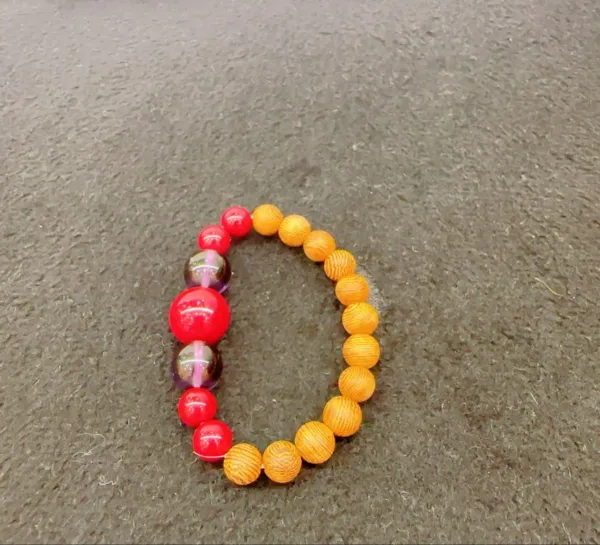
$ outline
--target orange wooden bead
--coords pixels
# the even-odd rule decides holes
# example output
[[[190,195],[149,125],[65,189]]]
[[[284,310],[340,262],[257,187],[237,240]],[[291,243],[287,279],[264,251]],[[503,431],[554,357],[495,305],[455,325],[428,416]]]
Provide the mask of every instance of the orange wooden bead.
[[[302,425],[296,433],[294,442],[304,460],[309,463],[314,464],[320,464],[326,462],[333,454],[335,450],[335,437],[332,431],[324,423],[316,421],[311,421]]]
[[[339,301],[344,305],[349,305],[354,303],[367,301],[370,291],[369,285],[366,279],[362,275],[354,274],[340,279],[335,286],[335,294]]]
[[[359,429],[362,422],[362,411],[360,405],[355,401],[343,396],[337,396],[328,401],[323,410],[322,419],[325,425],[338,437],[348,437],[356,433]]]
[[[318,262],[324,261],[336,248],[336,243],[334,237],[324,230],[315,230],[308,234],[303,244],[303,249],[306,256],[313,261]]]
[[[351,303],[344,311],[342,315],[342,324],[348,334],[372,334],[377,328],[379,321],[378,311],[373,306],[366,302]]]
[[[282,484],[288,483],[294,480],[300,472],[302,464],[302,458],[299,450],[292,442],[282,440],[271,443],[266,449],[263,454],[263,465],[265,474],[274,482]]]
[[[304,216],[294,214],[284,217],[279,227],[278,232],[279,237],[283,243],[291,247],[297,247],[302,246],[305,240],[311,231],[311,224]]]
[[[379,360],[381,351],[379,343],[373,336],[366,334],[355,334],[347,338],[343,345],[342,349],[343,357],[347,364],[351,366],[355,366],[364,367],[368,369],[376,365]]]
[[[356,267],[356,261],[353,255],[349,251],[342,249],[336,249],[324,260],[324,270],[327,277],[334,281],[338,281],[342,278],[354,274]]]
[[[264,204],[259,206],[253,211],[252,216],[253,227],[255,231],[264,236],[271,236],[277,233],[283,218],[282,212],[275,206],[271,204]]]
[[[248,443],[240,443],[233,446],[227,453],[224,460],[223,465],[225,476],[233,483],[240,486],[246,486],[256,481],[260,476],[262,464],[262,457],[260,451],[254,446]]]
[[[372,372],[363,367],[353,366],[349,366],[341,373],[338,382],[338,387],[341,395],[359,403],[366,401],[373,395],[376,387],[376,381]]]

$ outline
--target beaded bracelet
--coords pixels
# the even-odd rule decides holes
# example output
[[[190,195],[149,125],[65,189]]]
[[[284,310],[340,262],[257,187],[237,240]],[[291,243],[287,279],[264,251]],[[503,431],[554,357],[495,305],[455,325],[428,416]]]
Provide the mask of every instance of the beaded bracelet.
[[[178,413],[182,424],[194,429],[192,443],[194,453],[205,462],[223,462],[224,475],[233,483],[242,486],[254,483],[263,472],[275,483],[290,483],[299,475],[303,460],[310,464],[322,464],[332,456],[336,447],[336,437],[350,437],[358,431],[362,422],[362,410],[359,404],[368,400],[374,393],[376,382],[371,369],[379,362],[380,346],[373,334],[379,323],[378,311],[367,302],[370,290],[367,280],[356,272],[356,260],[349,251],[336,248],[336,240],[325,230],[313,230],[308,220],[300,215],[283,216],[282,212],[273,204],[262,204],[252,212],[238,206],[229,208],[222,214],[219,225],[209,225],[200,231],[197,241],[198,251],[187,260],[184,269],[185,288],[172,302],[169,313],[169,327],[181,345],[175,352],[171,366],[171,372],[176,386],[183,391],[178,403]],[[326,276],[335,283],[335,295],[345,308],[342,315],[342,325],[349,335],[342,347],[342,355],[347,365],[339,377],[338,386],[341,395],[328,399],[319,421],[309,421],[298,429],[293,442],[282,439],[271,443],[262,454],[254,445],[247,443],[233,444],[233,433],[225,423],[215,418],[219,404],[211,390],[218,384],[224,367],[217,346],[230,325],[230,308],[222,294],[227,290],[232,272],[227,256],[232,237],[242,238],[253,229],[264,237],[276,235],[289,247],[302,247],[306,256],[314,262],[322,263]]]

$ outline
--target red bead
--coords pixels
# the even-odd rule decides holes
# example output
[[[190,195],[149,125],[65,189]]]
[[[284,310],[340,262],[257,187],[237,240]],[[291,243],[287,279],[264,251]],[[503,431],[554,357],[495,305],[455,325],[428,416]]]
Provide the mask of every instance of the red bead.
[[[230,323],[230,311],[229,306],[225,298],[213,289],[198,286],[187,289],[178,294],[171,305],[169,313],[169,326],[174,336],[182,343],[188,344],[194,341],[202,341],[209,345],[215,345],[225,335]]]
[[[240,206],[233,206],[226,209],[223,213],[220,220],[221,224],[230,235],[234,237],[242,237],[247,235],[252,229],[252,220],[250,212],[246,209]]]
[[[197,427],[193,435],[192,444],[194,453],[200,457],[203,461],[210,462],[216,462],[223,459],[232,446],[233,442],[233,434],[229,427],[223,422],[219,420],[212,420],[202,423]]]
[[[209,225],[200,230],[197,240],[197,245],[202,250],[216,250],[220,255],[225,255],[229,249],[231,244],[231,238],[228,232],[220,225]]]
[[[190,388],[182,394],[178,403],[178,413],[182,423],[190,427],[196,428],[203,422],[208,421],[214,418],[217,412],[218,405],[215,396],[208,390],[204,388]]]

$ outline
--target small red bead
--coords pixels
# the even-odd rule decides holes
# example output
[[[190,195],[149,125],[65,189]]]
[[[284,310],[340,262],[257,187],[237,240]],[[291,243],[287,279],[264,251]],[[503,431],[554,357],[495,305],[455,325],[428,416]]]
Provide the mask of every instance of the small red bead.
[[[197,238],[197,245],[202,250],[216,250],[220,255],[225,255],[229,249],[231,244],[231,237],[222,225],[210,225],[201,229]]]
[[[213,289],[198,286],[187,289],[179,293],[172,303],[169,312],[169,326],[174,336],[182,343],[188,344],[194,341],[202,341],[211,346],[219,342],[226,333],[230,323],[230,311],[229,306],[225,298]]]
[[[178,413],[182,423],[190,427],[196,428],[203,422],[211,420],[214,418],[217,412],[218,404],[214,395],[208,390],[204,388],[190,388],[182,394],[178,403]]]
[[[233,443],[233,434],[229,427],[223,422],[219,420],[210,420],[200,424],[196,429],[193,435],[192,444],[194,453],[200,457],[203,461],[210,462],[216,462],[222,460],[231,448]]]
[[[252,220],[250,212],[246,209],[240,206],[233,206],[226,209],[223,213],[220,220],[221,224],[230,235],[234,237],[244,237],[252,230]]]

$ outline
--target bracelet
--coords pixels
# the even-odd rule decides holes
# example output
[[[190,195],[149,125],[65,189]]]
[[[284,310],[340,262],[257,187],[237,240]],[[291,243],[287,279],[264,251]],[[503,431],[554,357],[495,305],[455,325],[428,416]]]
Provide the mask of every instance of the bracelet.
[[[371,369],[380,361],[380,344],[373,335],[379,323],[378,311],[367,301],[370,291],[368,281],[356,271],[356,260],[349,251],[337,248],[335,239],[325,230],[313,230],[310,222],[302,216],[293,214],[285,217],[277,207],[271,204],[262,204],[251,213],[241,206],[229,207],[221,216],[219,225],[209,225],[201,230],[197,239],[198,250],[185,263],[184,274],[185,289],[176,296],[170,307],[168,319],[171,332],[180,344],[173,355],[171,373],[177,388],[183,390],[177,406],[178,414],[183,425],[193,429],[192,445],[194,453],[205,462],[223,462],[224,473],[228,480],[241,487],[256,482],[263,471],[270,480],[282,484],[292,482],[300,473],[303,461],[312,464],[321,464],[329,460],[336,448],[336,438],[350,437],[358,431],[362,422],[362,410],[360,404],[370,399],[375,390],[376,381]],[[313,262],[322,263],[325,274],[335,285],[335,296],[345,308],[342,314],[342,324],[348,335],[341,352],[346,365],[337,382],[340,394],[328,400],[323,410],[320,421],[312,420],[299,427],[293,441],[281,440],[271,443],[262,453],[251,443],[233,443],[233,433],[225,423],[215,418],[219,404],[212,390],[217,386],[224,368],[217,346],[230,326],[230,308],[223,294],[227,290],[232,274],[230,263],[226,256],[233,238],[243,238],[253,229],[262,236],[278,235],[281,241],[289,247],[302,247],[305,255]]]

